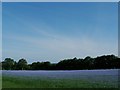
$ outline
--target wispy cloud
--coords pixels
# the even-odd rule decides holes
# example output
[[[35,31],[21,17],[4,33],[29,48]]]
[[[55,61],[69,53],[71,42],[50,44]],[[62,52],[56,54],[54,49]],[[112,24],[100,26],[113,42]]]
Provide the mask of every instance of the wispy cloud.
[[[14,40],[12,41],[17,40],[17,42],[20,42],[18,46],[16,46],[14,45],[11,49],[9,54],[15,54],[16,52],[16,51],[20,53],[16,54],[16,55],[24,57],[34,57],[39,58],[45,60],[43,59],[48,59],[50,58],[54,63],[57,59],[58,60],[66,58],[71,58],[76,56],[77,57],[84,57],[88,55],[93,56],[101,55],[106,54],[116,54],[117,56],[117,42],[116,44],[104,42],[95,41],[89,38],[81,38],[83,39],[77,38],[69,38],[61,36],[63,38],[57,37],[59,38],[50,39],[52,38],[40,39],[42,38],[29,37],[25,36],[27,37],[14,36],[16,37],[12,36],[14,37],[9,37],[9,39]],[[8,47],[6,51],[4,52],[9,51]]]
[[[109,35],[109,30],[111,27],[101,24],[104,20],[103,21],[99,18],[94,16],[94,17],[89,13],[93,18],[91,20],[88,16],[86,20],[84,14],[79,16],[73,16],[79,18],[83,21],[75,20],[74,23],[70,23],[69,22],[73,20],[69,20],[73,15],[68,18],[63,16],[62,15],[62,20],[59,19],[59,15],[57,18],[57,15],[55,21],[59,20],[58,21],[58,28],[56,28],[54,24],[55,24],[54,20],[52,21],[49,20],[45,21],[46,18],[50,12],[44,12],[43,15],[44,19],[43,20],[40,16],[41,14],[38,15],[38,17],[34,17],[38,14],[36,11],[37,14],[30,13],[32,10],[29,12],[24,15],[20,14],[18,14],[17,10],[12,9],[14,13],[12,13],[8,10],[7,12],[4,12],[5,24],[3,25],[5,29],[5,32],[3,34],[3,58],[6,57],[12,57],[16,59],[21,58],[25,58],[29,60],[29,62],[33,62],[33,60],[51,60],[51,62],[57,62],[62,59],[69,58],[77,57],[79,58],[83,58],[88,55],[92,56],[96,56],[106,54],[113,54],[117,55],[118,51],[118,44],[116,39],[115,41],[115,36],[115,32],[113,40],[111,36],[113,35],[112,32],[114,32],[113,30]],[[65,21],[69,21],[65,25],[61,24]],[[52,16],[48,17],[54,19],[54,16],[50,15]],[[76,8],[76,10],[77,14],[79,9],[77,8]],[[65,28],[61,31],[60,32],[60,28]],[[85,8],[81,5],[81,9]],[[102,19],[104,16],[104,14],[102,14]],[[45,13],[46,16],[44,18],[44,13]],[[108,22],[109,18],[105,21]],[[80,18],[80,16],[84,18],[85,19]],[[9,21],[13,19],[13,22]],[[7,22],[10,25],[6,25]],[[13,26],[10,26],[12,22]],[[113,26],[111,30],[115,28]],[[58,12],[56,8],[56,13]],[[30,17],[28,13],[32,14],[30,15]],[[87,21],[86,23],[87,19],[89,19],[88,22]],[[70,13],[72,12],[69,9]],[[7,21],[6,17],[7,18],[9,19]],[[63,13],[65,12],[63,9]],[[74,18],[72,19],[76,19],[78,18]],[[98,21],[97,20],[97,24],[96,21],[97,19]],[[108,34],[109,37],[107,37]],[[13,14],[16,13],[15,15]],[[78,35],[73,35],[76,34]]]
[[[85,37],[76,38],[71,36],[65,36],[54,32],[50,32],[50,31],[54,31],[53,28],[49,27],[49,25],[45,24],[41,26],[35,26],[31,24],[33,23],[24,22],[24,25],[29,28],[30,32],[35,33],[33,34],[38,34],[38,37],[34,36],[36,35],[31,36],[26,34],[25,35],[17,34],[10,35],[12,36],[6,35],[7,36],[3,37],[11,42],[13,42],[13,44],[11,44],[10,48],[3,46],[5,47],[3,53],[4,51],[4,55],[2,56],[7,56],[6,54],[10,54],[8,56],[14,56],[15,53],[16,55],[16,57],[27,57],[25,58],[32,57],[38,59],[44,60],[45,59],[49,59],[53,62],[59,61],[61,59],[67,58],[80,57],[84,57],[88,55],[93,56],[93,57],[98,55],[109,54],[116,54],[117,56],[117,43],[108,42],[110,43],[103,41],[97,41],[97,40],[85,35]],[[14,44],[15,41],[18,44]],[[40,36],[44,36],[44,38],[42,37]],[[21,22],[23,22],[22,20]],[[29,31],[28,32],[29,34]]]

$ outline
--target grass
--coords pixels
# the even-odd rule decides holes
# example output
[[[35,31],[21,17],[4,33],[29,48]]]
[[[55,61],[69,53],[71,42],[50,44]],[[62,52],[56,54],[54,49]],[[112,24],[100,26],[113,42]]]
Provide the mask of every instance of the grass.
[[[13,76],[15,77],[9,76],[3,76],[2,79],[3,80],[2,85],[3,88],[115,88],[115,87],[114,85],[110,85],[107,83],[101,83],[95,82],[97,83],[90,82],[86,80],[74,79],[59,79],[43,78],[39,78],[23,77],[17,77]]]
[[[0,73],[0,90],[1,90],[2,84],[2,75]]]

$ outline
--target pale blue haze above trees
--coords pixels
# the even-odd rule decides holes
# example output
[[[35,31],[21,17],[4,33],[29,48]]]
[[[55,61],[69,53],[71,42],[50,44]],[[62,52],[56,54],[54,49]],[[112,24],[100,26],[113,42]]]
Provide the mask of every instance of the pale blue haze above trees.
[[[57,62],[61,59],[63,58],[67,58],[82,57],[83,58],[88,55],[94,57],[102,55],[108,55],[113,54],[117,56],[118,52],[118,3],[116,2],[112,2],[106,3],[104,2],[98,3],[94,2],[88,3],[81,2],[83,3],[53,3],[55,2],[47,3],[41,2],[33,3],[19,3],[15,2],[17,3],[3,3],[2,6],[3,11],[2,12],[2,25],[3,30],[2,34],[3,38],[3,58],[10,57],[14,58],[14,59],[18,60],[23,57],[27,59],[29,63],[32,63],[34,59],[36,60],[40,59],[43,60],[51,60],[51,62]]]

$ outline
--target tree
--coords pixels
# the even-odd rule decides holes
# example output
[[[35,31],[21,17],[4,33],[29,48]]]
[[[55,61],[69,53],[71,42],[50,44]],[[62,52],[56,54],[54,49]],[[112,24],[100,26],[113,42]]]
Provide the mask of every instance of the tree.
[[[39,65],[40,67],[40,62],[33,62],[30,66],[32,70],[40,70],[40,68]]]
[[[17,68],[21,70],[23,70],[27,69],[27,61],[24,59],[20,59],[17,64]]]
[[[17,62],[10,58],[6,58],[2,63],[0,62],[0,66],[2,64],[2,69],[5,70],[76,70],[91,69],[119,69],[120,67],[120,58],[116,57],[118,56],[110,55],[102,55],[104,56],[99,56],[95,58],[91,58],[90,56],[85,57],[87,58],[81,59],[82,58],[77,59],[76,57],[72,59],[66,59],[59,61],[61,62],[55,63],[54,64],[49,62],[50,61],[42,62],[34,62],[31,64],[27,64],[27,61],[25,59],[21,59]]]
[[[2,70],[2,62],[0,62],[0,70]]]
[[[48,71],[50,69],[51,63],[48,61],[44,62],[43,63],[43,69],[47,69]]]
[[[13,70],[16,70],[17,68],[17,62],[15,61],[13,66]]]
[[[14,61],[13,59],[9,58],[5,58],[5,59],[2,63],[2,68],[8,70],[12,70],[15,62]]]
[[[85,69],[93,69],[94,65],[94,59],[89,56],[87,56],[83,61],[84,70]]]

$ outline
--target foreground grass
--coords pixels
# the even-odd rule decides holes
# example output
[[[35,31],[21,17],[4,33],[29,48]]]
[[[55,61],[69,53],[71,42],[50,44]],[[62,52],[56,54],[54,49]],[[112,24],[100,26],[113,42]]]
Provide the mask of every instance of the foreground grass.
[[[2,75],[0,73],[0,90],[1,90],[2,86]]]
[[[106,83],[101,83],[95,82],[97,83],[90,82],[86,80],[74,79],[57,79],[43,78],[39,78],[23,77],[17,77],[7,76],[3,76],[2,81],[3,79],[2,86],[4,88],[115,88],[115,87],[114,85],[110,85]]]

